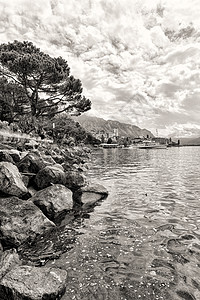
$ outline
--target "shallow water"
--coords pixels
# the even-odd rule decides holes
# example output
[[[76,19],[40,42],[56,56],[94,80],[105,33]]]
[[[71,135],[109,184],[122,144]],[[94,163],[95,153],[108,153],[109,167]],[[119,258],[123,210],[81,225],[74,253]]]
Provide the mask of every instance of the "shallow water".
[[[77,236],[71,250],[65,253],[57,260],[51,262],[47,264],[68,270],[68,285],[63,300],[80,299],[113,299],[117,300],[122,299],[160,299],[164,300],[177,299],[200,299],[200,151],[200,147],[182,147],[180,148],[158,149],[97,149],[93,152],[88,175],[92,182],[103,184],[109,191],[109,197],[95,207],[94,211],[81,217],[74,223],[74,227],[77,232]]]

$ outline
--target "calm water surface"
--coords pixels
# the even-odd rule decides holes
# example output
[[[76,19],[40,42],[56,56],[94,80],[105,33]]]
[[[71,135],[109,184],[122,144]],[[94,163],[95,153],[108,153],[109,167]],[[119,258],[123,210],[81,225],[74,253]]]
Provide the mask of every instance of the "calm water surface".
[[[93,212],[84,215],[76,221],[76,228],[78,236],[71,250],[63,254],[61,258],[49,264],[68,270],[69,280],[66,294],[61,298],[65,300],[78,299],[113,299],[117,300],[122,299],[148,299],[152,300],[157,299],[167,300],[174,299],[200,299],[200,147],[180,147],[182,148],[156,149],[98,149],[93,152],[88,176],[92,182],[102,184],[109,190],[109,197],[96,206]]]

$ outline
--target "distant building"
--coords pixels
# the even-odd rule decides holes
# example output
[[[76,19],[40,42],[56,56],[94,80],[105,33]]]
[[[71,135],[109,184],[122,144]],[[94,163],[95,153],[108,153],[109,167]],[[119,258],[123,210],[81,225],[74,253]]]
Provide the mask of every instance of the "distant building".
[[[169,144],[169,139],[160,137],[155,137],[153,138],[152,139],[152,140],[160,144]]]
[[[143,141],[144,138],[142,137],[139,137],[131,139],[131,142],[135,144],[135,143],[139,143],[139,142]]]
[[[102,143],[106,143],[110,137],[114,143],[115,142],[118,140],[118,129],[115,129],[111,132],[107,132],[104,130],[100,130],[95,132],[93,129],[92,133],[96,138],[97,139],[101,141]]]
[[[114,134],[117,138],[119,136],[118,132],[118,128],[115,128],[114,130]]]

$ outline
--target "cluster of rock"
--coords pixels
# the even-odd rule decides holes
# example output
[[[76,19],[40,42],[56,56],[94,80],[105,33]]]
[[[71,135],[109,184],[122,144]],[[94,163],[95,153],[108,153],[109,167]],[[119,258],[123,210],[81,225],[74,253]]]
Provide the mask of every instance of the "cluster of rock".
[[[49,231],[57,228],[59,217],[72,211],[76,208],[84,209],[94,204],[98,201],[106,197],[108,193],[103,186],[88,184],[84,175],[83,158],[68,151],[59,154],[54,151],[45,149],[45,151],[33,150],[25,153],[12,149],[0,150],[0,268],[0,300],[21,300],[60,299],[65,292],[67,281],[67,274],[66,270],[33,266],[32,263],[24,265],[19,257],[18,250],[24,243],[32,242],[39,236]]]

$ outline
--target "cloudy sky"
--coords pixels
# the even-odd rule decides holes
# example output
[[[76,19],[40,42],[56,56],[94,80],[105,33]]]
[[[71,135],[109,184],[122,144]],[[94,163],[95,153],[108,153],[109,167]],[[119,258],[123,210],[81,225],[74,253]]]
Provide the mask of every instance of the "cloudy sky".
[[[0,28],[1,42],[11,42],[15,40],[29,40],[53,57],[61,56],[67,60],[74,76],[81,79],[84,89],[84,95],[92,99],[92,108],[89,114],[104,118],[117,120],[150,129],[155,134],[157,128],[160,135],[189,136],[200,136],[200,0],[72,0],[0,0]]]

